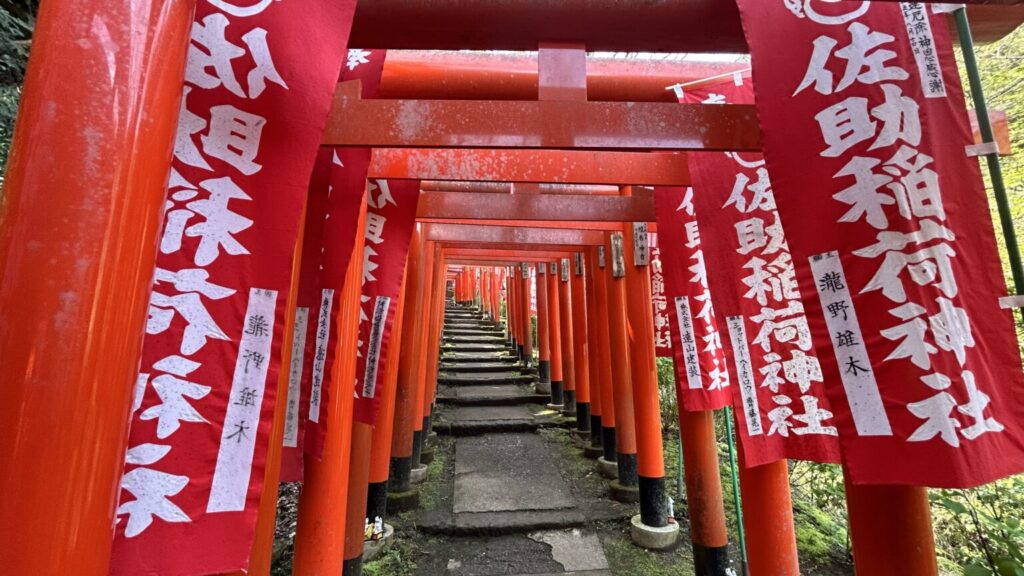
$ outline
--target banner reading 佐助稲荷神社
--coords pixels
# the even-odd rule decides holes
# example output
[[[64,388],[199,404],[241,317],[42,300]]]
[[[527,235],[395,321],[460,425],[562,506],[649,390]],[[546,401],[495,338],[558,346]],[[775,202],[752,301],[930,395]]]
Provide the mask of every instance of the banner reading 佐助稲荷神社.
[[[855,483],[894,483],[949,487],[970,487],[1024,470],[1024,447],[1021,363],[1010,312],[999,305],[1006,292],[977,158],[971,158],[972,138],[948,29],[948,8],[918,3],[872,2],[770,2],[738,1],[751,53],[763,147],[779,210],[784,221],[813,333],[826,334],[836,357],[822,364],[848,470]]]

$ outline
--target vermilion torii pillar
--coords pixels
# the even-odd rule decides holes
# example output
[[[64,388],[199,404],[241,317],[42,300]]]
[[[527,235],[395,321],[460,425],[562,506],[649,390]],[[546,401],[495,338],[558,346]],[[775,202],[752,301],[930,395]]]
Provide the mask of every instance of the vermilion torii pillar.
[[[490,270],[489,268],[480,268],[480,296],[482,313],[485,319],[493,319],[490,314],[491,306],[491,299],[490,282],[489,278]]]
[[[383,524],[387,494],[386,485],[393,425],[395,385],[397,381],[397,358],[401,353],[401,343],[399,339],[404,303],[405,281],[403,277],[391,333],[393,339],[389,346],[382,373],[383,380],[379,392],[381,403],[376,423],[372,425],[353,419],[349,479],[348,483],[344,549],[343,576],[357,576],[362,573],[362,563],[366,522],[372,523],[379,518]]]
[[[549,318],[547,298],[547,282],[546,278],[548,265],[546,262],[536,263],[536,298],[537,302],[538,366],[538,381],[536,385],[538,391],[542,394],[551,394],[551,352],[549,338]]]
[[[515,331],[515,314],[512,313],[513,309],[514,296],[513,267],[505,267],[503,276],[504,284],[504,301],[505,305],[504,322],[508,343],[511,349],[516,350]]]
[[[297,574],[341,574],[343,562],[352,431],[354,398],[342,383],[352,383],[355,379],[362,279],[364,234],[355,234],[352,252],[339,300],[339,311],[336,317],[338,336],[335,370],[338,393],[329,394],[327,430],[321,459],[307,458],[305,464],[304,484],[300,501],[292,571]],[[355,230],[364,230],[367,206],[364,201]]]
[[[523,330],[523,334],[521,343],[522,347],[521,357],[525,367],[530,367],[533,363],[533,340],[531,314],[531,308],[532,296],[530,270],[531,266],[528,262],[523,262],[520,271],[520,292],[522,296],[521,314]]]
[[[558,292],[559,312],[560,349],[564,389],[563,413],[569,416],[577,415],[575,378],[576,374],[574,353],[573,324],[572,316],[575,312],[569,283],[572,273],[569,259],[563,258],[559,264]]]
[[[608,258],[606,245],[594,249],[594,258],[590,268],[595,294],[595,313],[592,318],[596,328],[597,339],[594,347],[597,364],[596,375],[600,378],[601,410],[601,443],[603,454],[601,461],[605,466],[617,464],[617,425],[614,378],[611,355],[608,286],[608,272],[606,271]]]
[[[501,295],[501,273],[499,268],[492,268],[491,280],[492,300],[492,320],[496,323],[500,324],[501,322],[500,305]]]
[[[413,422],[412,478],[414,482],[424,479],[426,468],[421,459],[425,433],[424,426],[428,413],[424,408],[429,401],[429,385],[427,381],[429,373],[429,358],[435,342],[439,337],[432,334],[434,304],[434,297],[440,297],[443,301],[443,295],[435,294],[438,276],[443,277],[443,268],[440,272],[437,267],[434,243],[428,241],[423,244],[423,252],[425,256],[423,282],[424,280],[423,305],[423,329],[418,335],[421,348],[417,360],[415,383],[416,388],[415,415]]]
[[[392,338],[384,369],[384,385],[385,389],[377,421],[374,426],[371,447],[370,471],[366,497],[366,520],[374,524],[379,518],[382,523],[386,519],[388,484],[392,446],[394,437],[397,394],[397,386],[399,367],[403,354],[401,337],[403,333],[407,300],[406,290],[409,282],[409,268],[408,266],[398,302],[392,328]]]
[[[714,414],[710,411],[688,412],[679,402],[679,421],[683,455],[684,474],[690,523],[690,533],[695,565],[697,573],[706,576],[726,576],[728,565],[728,536],[719,468],[718,447],[715,435]]]
[[[103,0],[71,0],[43,3],[39,11],[0,208],[0,264],[4,271],[0,287],[0,423],[0,539],[3,543],[4,571],[13,574],[106,576],[114,533],[114,515],[127,445],[128,419],[137,372],[178,114],[194,0],[141,0],[131,5]]]
[[[435,259],[432,324],[431,329],[432,346],[429,351],[428,361],[427,392],[424,405],[424,435],[423,440],[426,445],[432,430],[433,410],[437,389],[437,379],[445,306],[443,293],[444,289],[444,271],[446,267],[446,262],[439,243],[434,243]]]
[[[626,225],[624,232],[625,276],[627,296],[627,315],[630,335],[630,364],[638,450],[638,474],[640,494],[641,521],[644,526],[662,529],[668,525],[668,497],[665,489],[662,432],[654,339],[653,310],[651,299],[650,254],[647,223]],[[626,196],[632,194],[632,188],[626,187],[623,192]]]
[[[591,400],[591,408],[590,429],[591,437],[589,446],[585,448],[584,453],[589,457],[595,458],[602,454],[602,424],[603,404],[602,377],[599,357],[598,316],[598,308],[596,298],[596,291],[593,271],[596,267],[597,247],[592,247],[585,253],[584,268],[584,275],[587,321],[587,339],[589,380]]]
[[[397,386],[395,397],[395,411],[388,483],[389,498],[397,499],[398,495],[406,496],[412,494],[411,473],[413,465],[414,423],[418,415],[417,400],[417,370],[423,346],[421,335],[424,331],[425,301],[425,261],[421,230],[415,230],[411,239],[407,266],[405,290],[407,301],[404,307],[400,341],[402,348],[399,361]]]
[[[777,574],[781,576],[798,576],[800,572],[794,525],[787,460],[782,460],[752,468],[740,467],[740,479],[749,570],[750,574]],[[742,456],[742,443],[738,445]]]
[[[591,401],[590,368],[588,333],[588,315],[590,304],[587,299],[587,287],[584,273],[585,265],[583,252],[576,252],[571,262],[570,284],[571,298],[573,305],[572,321],[574,362],[576,394],[576,407],[577,429],[583,438],[587,438],[591,429]]]
[[[547,284],[547,308],[549,316],[548,328],[549,332],[548,340],[551,352],[551,406],[559,408],[563,407],[565,403],[565,390],[563,360],[560,323],[561,309],[559,294],[558,265],[551,262],[545,279]]]
[[[519,274],[518,265],[510,267],[507,279],[508,305],[506,311],[506,316],[509,329],[511,347],[517,356],[519,355],[520,343],[520,325],[521,316],[518,310],[519,297],[518,299],[519,285],[518,278]]]
[[[609,349],[616,428],[616,459],[618,471],[618,480],[612,483],[612,494],[623,501],[635,501],[639,500],[637,469],[637,447],[631,375],[631,362],[627,333],[628,327],[626,318],[627,304],[625,280],[625,260],[622,250],[623,238],[621,233],[610,233],[607,246],[609,264],[605,268],[606,273]]]
[[[445,315],[444,279],[447,265],[440,242],[428,242],[428,248],[433,254],[430,300],[427,301],[428,311],[428,326],[426,335],[427,341],[426,355],[423,359],[423,394],[420,409],[420,429],[418,438],[419,446],[415,451],[418,457],[414,460],[418,465],[415,471],[417,482],[426,478],[427,464],[433,460],[433,448],[429,442],[432,432],[433,411],[436,392],[438,365],[442,343],[442,332]]]

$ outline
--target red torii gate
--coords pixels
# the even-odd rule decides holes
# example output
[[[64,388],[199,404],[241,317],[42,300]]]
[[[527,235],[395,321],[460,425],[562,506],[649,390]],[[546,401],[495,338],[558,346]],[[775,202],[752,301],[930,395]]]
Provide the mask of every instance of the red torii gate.
[[[18,498],[5,498],[0,514],[4,542],[32,541],[8,566],[24,573],[105,574],[109,555],[111,517],[124,450],[125,421],[143,325],[178,105],[193,2],[189,0],[147,0],[128,11],[99,0],[75,0],[62,4],[42,4],[12,157],[5,183],[0,255],[6,279],[0,286],[0,345],[6,354],[0,382],[0,421],[7,422],[0,437],[0,491]],[[456,48],[476,47],[534,49],[540,38],[574,36],[593,49],[741,50],[735,19],[719,0],[664,5],[657,10],[627,10],[622,2],[585,19],[581,1],[517,0],[501,11],[480,10],[455,0],[435,0],[412,3],[388,0],[366,4],[357,19],[353,43],[368,46],[385,37],[403,43],[391,47]],[[868,508],[919,519],[928,510],[885,488],[862,492],[850,519],[857,523]],[[519,118],[535,122],[559,111],[596,127],[595,110],[619,115],[615,107],[593,108],[561,104],[505,107]],[[971,6],[985,30],[998,32],[1019,23],[1020,5],[997,12],[990,6]],[[94,17],[109,23],[110,41],[102,46],[66,34]],[[97,83],[92,71],[111,46],[140,57],[130,62],[116,62],[107,83]],[[685,144],[756,149],[750,124],[732,142],[718,134],[708,142],[691,134]],[[359,138],[379,144],[396,141],[394,127],[374,129],[364,126]],[[644,148],[679,148],[680,134],[655,133]],[[387,115],[387,105],[366,108],[366,102],[343,98],[335,112],[359,110]],[[564,134],[536,135],[535,146],[567,143]],[[679,114],[650,107],[648,117],[679,123]],[[647,35],[621,34],[627,21],[655,32]],[[430,130],[395,145],[429,145]],[[640,149],[644,136],[627,131],[619,135]],[[473,36],[440,34],[454,23]],[[419,110],[451,112],[452,106],[423,104]],[[523,13],[551,15],[523,25]],[[718,119],[744,119],[743,111],[729,111]],[[590,180],[593,184],[623,182],[622,177]],[[551,181],[537,176],[503,181]],[[495,137],[476,141],[481,145],[496,145]],[[689,33],[677,27],[680,22],[694,27]],[[612,140],[592,140],[599,148]],[[352,123],[335,117],[338,126]]]

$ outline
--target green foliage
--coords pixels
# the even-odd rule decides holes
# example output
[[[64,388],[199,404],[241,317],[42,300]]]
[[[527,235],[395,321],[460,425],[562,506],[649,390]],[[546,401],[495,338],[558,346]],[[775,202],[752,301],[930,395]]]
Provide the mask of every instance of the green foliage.
[[[1024,139],[1024,85],[1024,28],[1019,28],[1004,39],[993,44],[975,47],[982,84],[985,90],[985,98],[990,111],[1004,111],[1008,116],[1011,140],[1017,150]],[[1001,165],[1012,218],[1013,227],[1019,236],[1024,227],[1024,158],[1017,152],[1010,156],[1001,158]],[[989,196],[991,212],[996,231],[996,236],[1004,272],[1008,284],[1012,292],[1013,282],[1010,272],[1008,255],[998,216],[991,183],[985,162],[981,161],[982,172]],[[968,105],[971,106],[971,93],[966,81],[966,73],[961,64],[961,77],[963,78]],[[1018,335],[1024,335],[1024,326],[1020,325],[1018,316]]]
[[[934,490],[930,495],[935,523],[937,547],[941,556],[960,565],[967,576],[1024,576],[1024,527],[1020,524],[1024,513],[1024,477],[1018,476],[971,490]]]
[[[685,548],[679,553],[654,552],[643,549],[633,544],[627,536],[613,540],[609,539],[604,542],[604,550],[610,566],[612,573],[618,576],[694,576],[693,561]]]
[[[538,319],[536,315],[531,315],[531,327],[532,341],[534,344],[532,352],[534,358],[539,358],[539,354],[538,323]]]
[[[675,385],[676,378],[672,358],[658,358],[656,362],[661,411],[662,426],[667,429],[678,429],[678,412],[677,395]]]
[[[0,0],[0,181],[2,181],[2,172],[6,165],[21,93],[21,85],[24,78],[37,4],[34,0],[13,1],[9,0]]]
[[[392,546],[385,554],[376,560],[364,564],[362,573],[366,576],[413,576],[417,565],[409,556],[412,554],[400,547]]]

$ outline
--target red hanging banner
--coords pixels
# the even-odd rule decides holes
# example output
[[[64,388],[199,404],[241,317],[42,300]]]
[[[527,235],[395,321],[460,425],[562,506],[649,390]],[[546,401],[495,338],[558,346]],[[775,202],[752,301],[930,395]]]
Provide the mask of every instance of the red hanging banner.
[[[373,425],[380,405],[379,389],[384,377],[383,368],[390,342],[390,336],[406,266],[406,260],[415,223],[420,184],[420,180],[370,180],[367,198],[368,209],[366,219],[358,354],[356,372],[354,417],[357,421]]]
[[[649,236],[650,242],[650,269],[655,336],[655,348],[656,356],[671,358],[673,353],[670,329],[669,309],[666,294],[665,281],[657,232],[650,232]]]
[[[677,396],[683,409],[690,411],[715,410],[730,404],[731,392],[729,375],[714,308],[708,287],[704,256],[700,243],[700,236],[688,195],[692,195],[692,189],[679,187],[655,187],[655,197],[660,257],[664,280],[665,299],[669,312],[667,317],[676,377]]]
[[[367,185],[366,179],[371,155],[369,148],[336,148],[331,152],[329,177],[324,190],[330,199],[326,212],[319,216],[326,221],[321,236],[317,238],[317,273],[310,279],[316,287],[313,291],[314,300],[307,303],[310,308],[302,377],[302,407],[297,415],[297,427],[303,430],[295,448],[285,447],[286,456],[293,462],[300,461],[303,453],[320,459],[326,434],[327,418],[338,332],[335,320],[340,311],[338,304],[357,232],[357,225]],[[387,50],[366,50],[353,48],[348,51],[341,77],[342,82],[360,80],[362,98],[369,99],[376,95],[387,54]],[[302,480],[296,466],[289,466],[288,480]]]
[[[369,167],[371,152],[366,148],[336,148],[331,151],[328,202],[322,245],[322,253],[317,284],[315,307],[311,308],[306,346],[309,380],[304,386],[303,414],[306,419],[303,451],[318,460],[321,456],[326,435],[327,416],[334,372],[333,368],[339,340],[339,331],[336,320],[340,312],[339,302],[356,238],[359,218],[364,202],[367,186],[366,175]]]
[[[200,3],[192,30],[166,213],[135,400],[110,573],[178,575],[220,574],[247,569],[261,493],[276,397],[281,348],[297,233],[310,175],[340,69],[356,2],[259,2],[243,8],[222,0]]]
[[[749,467],[787,458],[833,463],[840,461],[837,426],[826,395],[820,359],[822,349],[815,344],[805,315],[782,222],[777,214],[771,183],[760,154],[702,153],[689,155],[694,186],[692,194],[685,195],[680,205],[684,212],[694,213],[701,229],[720,231],[703,239],[703,250],[711,264],[710,291],[725,325],[721,335],[728,340],[734,382],[733,403],[737,405],[738,430],[744,446],[744,464]],[[685,90],[684,101],[717,104],[749,102],[753,97],[749,77],[739,72],[719,82]]]
[[[288,396],[282,445],[281,482],[297,482],[303,479],[303,449],[306,421],[302,408],[308,405],[310,392],[309,383],[311,356],[316,330],[316,316],[319,300],[318,284],[323,252],[322,244],[329,198],[331,162],[334,151],[329,148],[321,148],[317,156],[309,188],[305,219],[303,247],[301,258],[299,288],[296,300],[296,312],[289,369]],[[312,324],[310,320],[311,309],[314,315]]]
[[[921,3],[821,2],[785,3],[739,0],[752,55],[764,149],[782,218],[797,225],[786,228],[812,332],[830,335],[822,344],[836,353],[821,365],[841,433],[845,463],[854,482],[912,484],[945,487],[970,487],[1024,470],[1024,382],[1011,315],[998,302],[1006,295],[989,210],[976,159],[969,157],[973,142],[948,30],[948,17]]]

